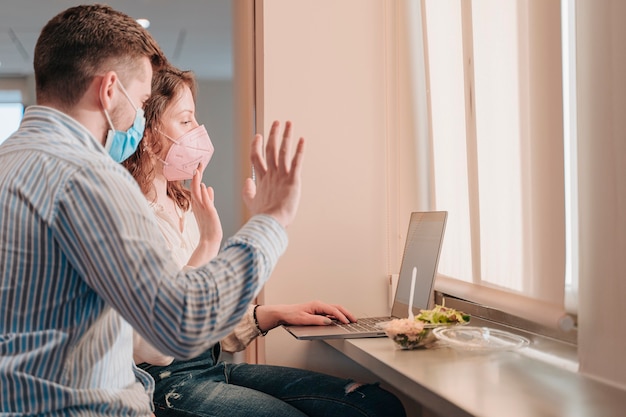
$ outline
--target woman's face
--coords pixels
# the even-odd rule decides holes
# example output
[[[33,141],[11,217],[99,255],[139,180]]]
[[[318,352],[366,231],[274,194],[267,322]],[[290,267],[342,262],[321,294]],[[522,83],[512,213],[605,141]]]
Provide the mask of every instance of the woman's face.
[[[195,103],[190,88],[186,84],[165,110],[162,117],[160,131],[173,140],[176,140],[187,132],[199,126],[195,116]],[[164,138],[164,155],[166,155],[173,142]]]

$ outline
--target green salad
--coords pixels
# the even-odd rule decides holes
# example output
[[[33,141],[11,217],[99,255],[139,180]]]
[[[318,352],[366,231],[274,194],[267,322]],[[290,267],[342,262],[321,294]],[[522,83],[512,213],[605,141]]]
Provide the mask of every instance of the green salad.
[[[435,305],[434,309],[426,310],[421,310],[419,314],[415,316],[415,319],[429,324],[464,324],[470,322],[470,315],[457,310],[440,305]]]

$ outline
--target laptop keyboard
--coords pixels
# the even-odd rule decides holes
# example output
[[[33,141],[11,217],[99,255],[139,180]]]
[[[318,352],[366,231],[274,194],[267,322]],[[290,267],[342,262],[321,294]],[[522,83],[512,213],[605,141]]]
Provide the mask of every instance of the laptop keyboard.
[[[391,317],[367,317],[365,318],[359,318],[356,323],[352,323],[344,324],[340,322],[335,322],[335,326],[336,325],[344,329],[349,332],[372,332],[370,331],[379,332],[383,331],[378,324],[384,322],[388,321],[392,319]]]

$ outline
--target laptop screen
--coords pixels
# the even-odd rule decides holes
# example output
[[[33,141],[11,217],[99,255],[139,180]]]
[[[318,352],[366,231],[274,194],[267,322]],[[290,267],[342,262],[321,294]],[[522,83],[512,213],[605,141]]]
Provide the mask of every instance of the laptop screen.
[[[413,267],[416,267],[416,275],[413,299],[413,313],[417,315],[421,309],[427,309],[431,307],[432,294],[447,217],[447,211],[433,211],[429,212],[413,212],[410,219],[395,298],[392,310],[392,316],[406,318],[408,314],[408,308],[411,289]]]

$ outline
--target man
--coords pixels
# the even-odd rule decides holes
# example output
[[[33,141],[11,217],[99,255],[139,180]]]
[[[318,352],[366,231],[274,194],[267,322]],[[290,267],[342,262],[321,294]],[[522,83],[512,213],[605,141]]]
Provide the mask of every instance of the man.
[[[236,325],[288,244],[285,229],[292,221],[299,202],[303,139],[299,140],[293,153],[289,123],[280,139],[278,122],[273,124],[263,158],[262,137],[256,136],[251,154],[258,184],[248,180],[245,190],[253,216],[209,265],[181,273],[168,254],[146,201],[134,180],[119,163],[135,151],[143,134],[143,103],[150,95],[152,72],[167,63],[155,40],[131,18],[104,5],[91,5],[70,8],[48,21],[36,44],[34,63],[38,105],[27,108],[20,129],[0,146],[0,414],[93,415],[150,416],[152,379],[132,364],[132,326],[160,351],[181,358],[193,357],[223,338]],[[208,193],[197,175],[191,185],[194,204],[211,204]]]

